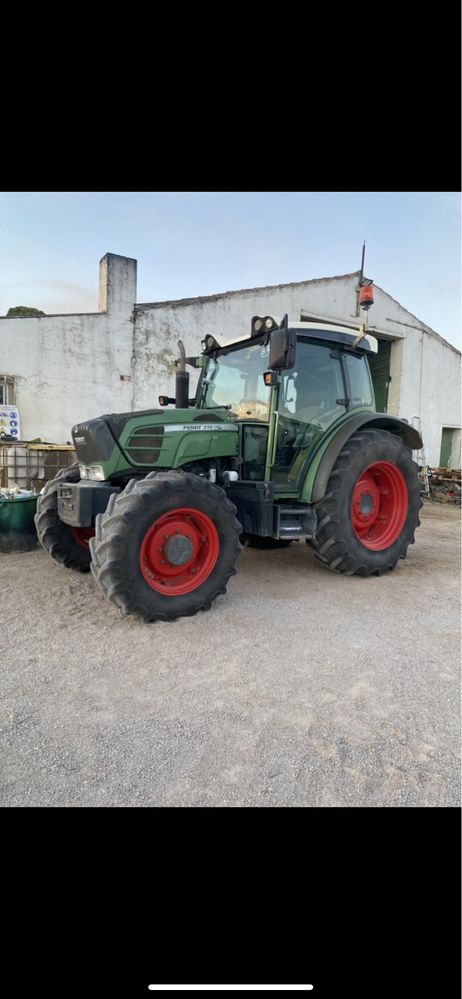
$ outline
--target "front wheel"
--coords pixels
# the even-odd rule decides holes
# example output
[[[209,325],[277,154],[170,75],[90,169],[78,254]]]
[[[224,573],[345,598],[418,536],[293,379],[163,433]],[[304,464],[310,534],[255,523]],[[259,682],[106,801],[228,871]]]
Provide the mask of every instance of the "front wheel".
[[[89,547],[89,539],[94,533],[92,528],[74,528],[61,521],[58,515],[57,492],[58,486],[62,483],[76,483],[80,481],[80,476],[78,464],[74,464],[60,471],[55,478],[49,481],[38,498],[35,518],[35,522],[38,538],[43,548],[50,554],[52,558],[66,567],[83,573],[89,572],[91,559]]]
[[[236,508],[221,488],[194,474],[173,472],[151,473],[144,479],[131,481],[122,494],[111,496],[106,512],[96,516],[96,535],[90,542],[92,560],[91,571],[101,592],[126,614],[133,614],[148,622],[156,620],[171,620],[207,609],[218,595],[225,593],[228,580],[235,571],[235,560],[241,549],[239,538],[242,528],[236,517]]]
[[[408,546],[414,543],[414,531],[420,523],[419,512],[422,504],[416,466],[412,460],[412,455],[401,439],[387,431],[375,429],[365,429],[353,434],[340,453],[330,475],[325,496],[317,505],[318,526],[315,538],[307,542],[314,548],[318,560],[327,567],[348,575],[368,576],[381,574],[394,569],[399,559],[406,557]]]

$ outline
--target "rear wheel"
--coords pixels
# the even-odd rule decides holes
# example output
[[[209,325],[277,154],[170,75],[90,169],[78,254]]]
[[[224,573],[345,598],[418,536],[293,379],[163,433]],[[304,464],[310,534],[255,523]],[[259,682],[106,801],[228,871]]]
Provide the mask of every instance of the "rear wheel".
[[[420,524],[419,511],[422,504],[416,467],[412,460],[412,454],[399,437],[383,430],[367,429],[353,434],[340,453],[329,478],[325,497],[317,504],[318,523],[316,537],[308,542],[315,550],[318,560],[329,568],[346,574],[363,576],[380,575],[395,568],[398,559],[405,558],[409,544],[413,544],[415,528]]]
[[[235,573],[235,560],[241,549],[239,538],[242,528],[235,516],[236,508],[221,488],[192,473],[167,472],[150,474],[144,479],[131,481],[122,494],[112,495],[105,513],[96,517],[96,536],[89,541],[92,560],[91,570],[102,593],[126,614],[135,614],[145,621],[168,620],[191,615],[202,609],[208,609],[215,598],[226,591],[226,585],[231,575]]]
[[[75,483],[80,481],[78,463],[60,471],[56,477],[48,482],[38,498],[35,522],[38,537],[41,544],[50,555],[54,559],[65,566],[84,573],[90,570],[91,557],[88,543],[89,539],[94,533],[93,529],[87,528],[72,528],[59,519],[57,505],[57,489],[59,484],[64,482]]]

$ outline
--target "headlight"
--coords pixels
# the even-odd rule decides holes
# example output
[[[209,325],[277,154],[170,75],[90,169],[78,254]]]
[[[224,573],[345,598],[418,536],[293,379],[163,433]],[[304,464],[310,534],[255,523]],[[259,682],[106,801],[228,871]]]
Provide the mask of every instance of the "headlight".
[[[102,466],[98,465],[93,465],[88,468],[88,478],[95,480],[104,481],[105,477],[104,470]]]
[[[97,465],[86,466],[79,464],[80,479],[88,479],[92,480],[105,481],[105,476],[103,466]]]
[[[254,316],[251,321],[251,336],[252,336],[263,331],[270,331],[278,328],[280,324],[279,320],[271,316]]]
[[[88,470],[88,479],[98,479],[98,482],[104,482],[105,477],[104,473],[104,469],[102,465],[90,465],[90,468]]]

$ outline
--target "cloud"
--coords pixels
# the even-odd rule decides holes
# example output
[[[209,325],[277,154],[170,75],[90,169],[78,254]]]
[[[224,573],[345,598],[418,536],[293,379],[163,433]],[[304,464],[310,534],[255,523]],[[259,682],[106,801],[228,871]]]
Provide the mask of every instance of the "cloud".
[[[98,293],[96,288],[90,288],[75,282],[69,282],[58,280],[53,280],[40,285],[15,282],[2,283],[0,298],[0,315],[4,315],[9,308],[20,305],[24,305],[41,309],[47,314],[86,313],[98,311]]]
[[[98,297],[96,289],[91,289],[85,286],[75,282],[68,282],[60,280],[55,280],[46,283],[51,292],[51,297],[45,296],[43,308],[45,312],[51,313],[70,312],[90,312],[97,311],[98,305]]]

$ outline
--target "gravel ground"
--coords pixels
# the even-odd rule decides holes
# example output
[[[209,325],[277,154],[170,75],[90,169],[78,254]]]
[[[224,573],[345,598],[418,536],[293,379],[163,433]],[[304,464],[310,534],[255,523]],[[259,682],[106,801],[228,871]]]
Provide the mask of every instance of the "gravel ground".
[[[4,655],[1,700],[1,806],[457,806],[459,802],[459,685],[460,637],[459,510],[449,505],[425,504],[415,546],[393,574],[379,579],[346,578],[321,568],[304,542],[274,553],[245,549],[238,561],[238,573],[209,612],[173,622],[148,625],[122,616],[100,596],[91,578],[61,568],[42,551],[0,555]]]

